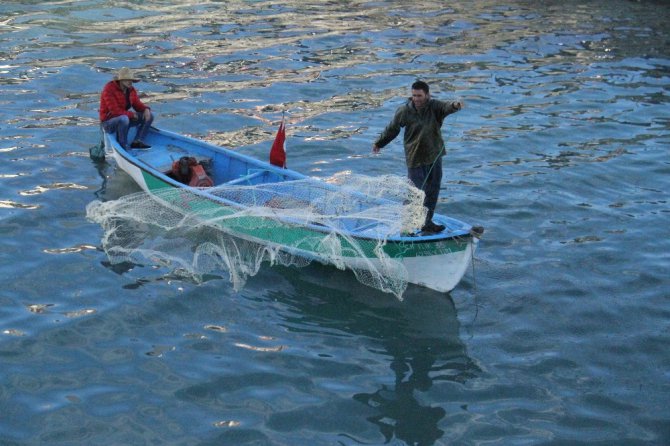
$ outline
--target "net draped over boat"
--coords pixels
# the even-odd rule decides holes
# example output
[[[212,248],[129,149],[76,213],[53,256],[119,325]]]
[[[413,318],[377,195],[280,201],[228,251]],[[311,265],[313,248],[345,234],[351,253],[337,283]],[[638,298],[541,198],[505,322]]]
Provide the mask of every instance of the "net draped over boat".
[[[401,298],[407,284],[407,272],[399,259],[388,257],[383,248],[389,237],[417,232],[425,220],[426,210],[423,206],[424,193],[403,177],[392,175],[377,177],[348,174],[340,174],[322,181],[308,179],[251,185],[225,185],[202,190],[222,199],[229,207],[183,189],[167,188],[150,193],[140,192],[107,202],[95,201],[87,205],[87,217],[105,228],[102,243],[111,263],[153,264],[168,268],[173,273],[200,281],[205,276],[227,272],[235,289],[241,290],[249,276],[255,275],[263,262],[288,266],[305,266],[312,261],[332,264],[341,269],[350,268],[360,282]]]

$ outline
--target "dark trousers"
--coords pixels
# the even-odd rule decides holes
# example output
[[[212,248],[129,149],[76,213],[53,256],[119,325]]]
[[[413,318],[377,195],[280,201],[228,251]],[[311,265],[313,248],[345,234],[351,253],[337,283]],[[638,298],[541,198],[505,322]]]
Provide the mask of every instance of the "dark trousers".
[[[422,189],[425,193],[424,206],[429,210],[426,218],[426,223],[432,220],[438,199],[441,185],[442,175],[442,157],[438,157],[433,164],[425,165],[408,169],[408,177],[416,187]]]
[[[153,122],[153,114],[151,114],[149,120],[145,121],[142,113],[138,113],[138,120],[130,120],[125,114],[102,122],[102,126],[105,132],[110,133],[116,133],[117,140],[124,149],[128,149],[128,144],[127,140],[129,127],[139,126],[134,140],[143,140],[148,132]]]

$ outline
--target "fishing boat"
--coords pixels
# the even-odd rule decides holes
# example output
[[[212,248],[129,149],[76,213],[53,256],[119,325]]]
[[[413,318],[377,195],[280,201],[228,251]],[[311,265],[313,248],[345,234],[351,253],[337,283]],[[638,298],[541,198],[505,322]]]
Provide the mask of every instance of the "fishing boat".
[[[235,237],[268,246],[299,257],[357,271],[370,270],[403,275],[406,282],[443,292],[450,292],[464,276],[473,257],[480,233],[477,228],[451,217],[435,214],[433,221],[446,227],[442,232],[425,234],[419,231],[389,233],[384,220],[364,217],[375,214],[376,206],[384,206],[384,199],[353,191],[342,192],[340,203],[360,210],[353,216],[339,216],[336,229],[313,219],[304,220],[278,211],[287,201],[329,215],[337,214],[338,209],[319,209],[324,206],[323,194],[341,192],[342,187],[255,159],[235,151],[165,130],[152,128],[144,140],[151,147],[147,149],[123,149],[112,134],[104,133],[106,151],[112,154],[118,166],[124,171],[145,191],[190,213],[234,217],[216,219],[222,230]],[[270,210],[264,214],[245,213],[244,209],[251,206],[260,207]],[[335,242],[338,250],[323,252],[324,238],[331,245]],[[389,261],[401,268],[387,269]]]

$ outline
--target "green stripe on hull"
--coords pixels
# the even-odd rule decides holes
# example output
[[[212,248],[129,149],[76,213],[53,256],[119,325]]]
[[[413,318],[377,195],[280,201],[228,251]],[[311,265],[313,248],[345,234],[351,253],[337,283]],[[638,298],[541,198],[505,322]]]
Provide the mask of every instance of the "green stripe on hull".
[[[216,201],[174,186],[142,170],[142,174],[148,190],[180,209],[201,216],[203,221],[217,221],[220,227],[237,235],[262,241],[269,244],[279,245],[289,250],[306,251],[317,257],[324,251],[319,249],[324,237],[329,234],[328,227],[323,232],[300,225],[265,217],[246,216],[230,218],[237,210],[226,206]],[[399,241],[389,240],[383,246],[384,253],[394,259],[444,255],[464,251],[472,241],[470,236],[462,239],[451,239],[431,241]],[[344,236],[337,234],[343,257],[354,258],[359,257],[373,259],[378,258],[376,251],[379,240],[353,237],[354,245]],[[166,195],[166,191],[175,191]]]

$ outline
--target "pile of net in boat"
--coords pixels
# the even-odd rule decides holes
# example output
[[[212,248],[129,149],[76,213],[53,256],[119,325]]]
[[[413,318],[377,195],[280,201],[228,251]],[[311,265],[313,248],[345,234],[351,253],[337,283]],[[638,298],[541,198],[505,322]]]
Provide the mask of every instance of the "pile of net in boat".
[[[289,266],[305,266],[314,261],[352,270],[356,278],[364,284],[401,297],[407,285],[407,272],[400,260],[389,257],[383,248],[389,237],[417,232],[424,222],[426,210],[423,206],[424,193],[403,177],[392,175],[377,177],[347,174],[341,174],[322,181],[309,179],[254,185],[227,185],[204,189],[206,193],[222,198],[226,206],[187,190],[168,188],[150,193],[140,192],[107,202],[95,201],[87,205],[87,217],[104,227],[102,245],[112,264],[130,262],[134,264],[159,266],[169,269],[171,273],[199,281],[206,275],[218,275],[226,271],[236,291],[241,289],[249,277],[257,273],[264,262]]]

